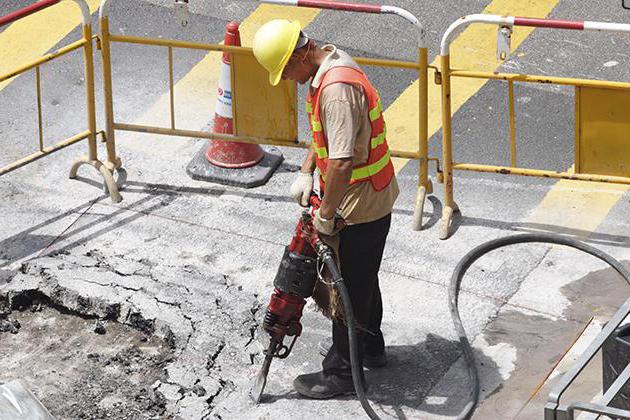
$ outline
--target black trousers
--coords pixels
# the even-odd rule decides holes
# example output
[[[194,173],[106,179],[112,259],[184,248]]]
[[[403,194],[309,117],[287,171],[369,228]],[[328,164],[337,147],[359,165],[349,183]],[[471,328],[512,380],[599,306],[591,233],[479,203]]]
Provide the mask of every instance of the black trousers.
[[[381,323],[383,311],[378,274],[387,237],[391,223],[391,214],[373,222],[348,226],[340,234],[339,258],[342,275],[350,296],[357,325],[359,356],[362,372],[363,354],[378,355],[384,353],[384,342],[381,330]],[[324,373],[351,378],[351,366],[350,362],[348,332],[344,323],[333,321],[332,330],[333,345],[324,359],[322,364]]]

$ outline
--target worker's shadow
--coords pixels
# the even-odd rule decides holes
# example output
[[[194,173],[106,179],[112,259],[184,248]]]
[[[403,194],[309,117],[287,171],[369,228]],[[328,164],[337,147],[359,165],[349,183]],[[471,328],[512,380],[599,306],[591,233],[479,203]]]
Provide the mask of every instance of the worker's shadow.
[[[446,416],[456,416],[466,404],[472,388],[463,359],[459,342],[449,340],[434,334],[428,334],[425,340],[415,345],[396,345],[387,347],[388,363],[385,368],[366,370],[366,379],[370,386],[368,396],[373,405],[383,413],[397,419],[422,418],[422,413]],[[475,351],[476,360],[485,387],[495,389],[500,386],[502,380],[498,367],[495,362],[480,351]]]
[[[424,341],[414,345],[401,345],[387,346],[388,364],[382,368],[364,371],[369,387],[367,395],[371,405],[381,418],[413,419],[424,418],[430,415],[455,416],[459,414],[469,400],[472,384],[469,380],[466,367],[463,361],[459,342],[450,340],[429,333]],[[475,355],[482,382],[481,396],[492,392],[500,388],[502,380],[498,367],[495,362],[480,351],[475,350]],[[300,395],[292,390],[278,395],[267,395],[265,402],[270,403],[282,399],[303,399]],[[356,399],[356,395],[336,398],[340,400],[349,400]]]

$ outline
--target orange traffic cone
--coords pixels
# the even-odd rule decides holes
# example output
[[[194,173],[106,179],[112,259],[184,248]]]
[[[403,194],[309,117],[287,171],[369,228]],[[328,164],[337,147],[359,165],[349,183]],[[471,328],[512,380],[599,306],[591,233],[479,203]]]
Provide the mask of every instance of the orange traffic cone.
[[[217,166],[227,168],[245,168],[255,165],[262,160],[264,153],[260,145],[243,143],[225,142],[211,139],[206,154],[206,159],[211,163]],[[215,113],[213,133],[233,134],[232,111],[232,103],[230,57],[229,53],[224,53],[222,62]],[[226,28],[225,45],[241,46],[238,22],[229,22]]]
[[[186,168],[187,173],[194,179],[241,187],[250,188],[265,184],[283,161],[283,156],[277,148],[269,148],[265,151],[258,145],[210,140],[195,156]],[[223,56],[214,121],[213,133],[233,134],[232,111],[232,104],[230,55],[226,53]],[[225,39],[225,45],[241,46],[238,22],[231,22],[227,24]]]

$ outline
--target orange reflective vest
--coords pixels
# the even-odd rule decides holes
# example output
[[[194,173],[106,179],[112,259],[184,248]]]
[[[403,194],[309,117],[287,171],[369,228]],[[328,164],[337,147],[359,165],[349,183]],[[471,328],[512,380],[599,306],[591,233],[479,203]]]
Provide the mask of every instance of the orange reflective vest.
[[[316,165],[320,174],[320,187],[323,194],[325,183],[325,178],[328,161],[328,146],[321,122],[319,105],[321,93],[327,86],[337,83],[346,83],[362,88],[367,100],[369,109],[369,117],[371,125],[371,137],[368,161],[364,164],[353,168],[350,184],[369,181],[375,190],[379,191],[388,186],[394,175],[394,170],[386,138],[386,128],[382,113],[383,107],[378,93],[361,70],[355,68],[339,66],[331,68],[325,74],[319,87],[312,96],[309,89],[306,107],[313,136],[312,146],[316,153]]]

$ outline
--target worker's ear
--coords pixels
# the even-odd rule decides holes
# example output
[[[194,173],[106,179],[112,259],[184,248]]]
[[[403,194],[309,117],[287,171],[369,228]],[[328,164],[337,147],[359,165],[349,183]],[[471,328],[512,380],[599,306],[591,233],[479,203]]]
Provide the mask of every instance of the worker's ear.
[[[307,59],[311,50],[312,45],[310,40],[309,40],[306,46],[303,47],[293,53],[294,55],[298,55],[295,58],[299,59],[300,62],[305,63]]]
[[[309,44],[309,48],[304,48],[300,49],[301,56],[300,58],[300,62],[302,63],[306,63],[306,60],[308,60],[308,54],[311,50],[310,46]]]

